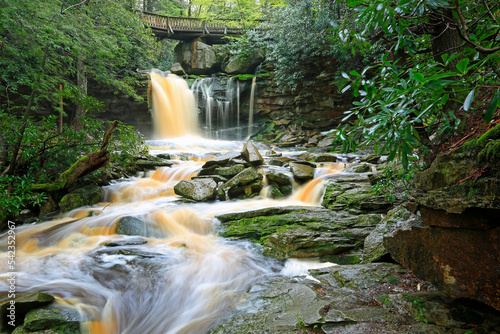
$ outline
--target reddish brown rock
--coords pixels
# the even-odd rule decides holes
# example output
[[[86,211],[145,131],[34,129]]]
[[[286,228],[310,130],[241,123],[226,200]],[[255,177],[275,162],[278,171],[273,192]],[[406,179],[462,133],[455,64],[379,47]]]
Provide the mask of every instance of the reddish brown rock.
[[[500,223],[496,226],[486,229],[430,227],[424,227],[414,226],[410,229],[396,231],[390,236],[384,237],[384,245],[394,259],[406,267],[411,268],[418,277],[432,282],[450,297],[457,298],[470,298],[482,302],[500,310]]]

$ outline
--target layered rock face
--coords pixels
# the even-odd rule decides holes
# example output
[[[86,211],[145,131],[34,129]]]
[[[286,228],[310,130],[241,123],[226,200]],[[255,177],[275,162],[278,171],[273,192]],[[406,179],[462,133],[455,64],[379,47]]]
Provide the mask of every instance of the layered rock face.
[[[436,284],[451,297],[459,298],[465,297],[477,300],[500,310],[500,150],[500,124],[477,139],[473,140],[452,152],[440,154],[428,169],[416,174],[414,183],[415,189],[411,194],[423,219],[424,226],[414,225],[405,230],[400,230],[384,240],[385,244],[394,259],[414,271],[419,276]]]

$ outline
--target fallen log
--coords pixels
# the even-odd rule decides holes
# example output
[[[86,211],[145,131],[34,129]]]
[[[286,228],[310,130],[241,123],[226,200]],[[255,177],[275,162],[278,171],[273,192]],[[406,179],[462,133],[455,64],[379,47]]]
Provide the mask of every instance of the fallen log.
[[[42,192],[53,192],[67,189],[78,179],[105,166],[109,163],[108,150],[109,140],[113,132],[118,126],[118,121],[114,121],[107,130],[102,143],[100,149],[82,157],[75,162],[70,168],[65,171],[52,183],[36,184],[31,186],[31,191]]]

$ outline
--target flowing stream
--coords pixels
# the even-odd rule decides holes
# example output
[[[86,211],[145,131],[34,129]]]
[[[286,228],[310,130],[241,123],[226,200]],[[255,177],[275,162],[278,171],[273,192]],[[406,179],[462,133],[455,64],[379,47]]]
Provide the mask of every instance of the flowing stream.
[[[78,309],[82,321],[82,332],[87,333],[136,333],[205,333],[241,305],[246,292],[255,284],[280,275],[304,274],[309,264],[291,261],[285,263],[262,256],[257,246],[247,241],[231,241],[218,236],[220,223],[213,217],[217,214],[257,209],[274,206],[304,205],[319,206],[322,194],[324,177],[342,171],[344,164],[331,164],[317,169],[317,178],[302,187],[296,187],[290,199],[274,200],[265,197],[265,188],[259,197],[253,199],[220,201],[205,203],[187,203],[173,192],[173,186],[181,180],[189,179],[199,171],[204,162],[222,152],[241,151],[244,142],[207,140],[193,135],[193,119],[179,121],[174,128],[175,134],[171,136],[165,133],[168,124],[157,128],[159,136],[173,138],[148,141],[152,154],[169,153],[173,158],[174,166],[160,168],[145,175],[117,181],[106,187],[103,202],[91,207],[77,209],[49,221],[16,227],[16,289],[18,294],[39,291],[53,294],[58,304]],[[116,223],[125,217],[135,217],[144,222],[139,236],[116,235]],[[0,274],[0,294],[8,291],[7,274]],[[0,240],[1,257],[6,259],[7,238],[4,234]],[[8,273],[7,261],[1,261],[0,273]],[[169,104],[177,106],[185,102],[177,100]],[[166,85],[157,81],[152,87]]]

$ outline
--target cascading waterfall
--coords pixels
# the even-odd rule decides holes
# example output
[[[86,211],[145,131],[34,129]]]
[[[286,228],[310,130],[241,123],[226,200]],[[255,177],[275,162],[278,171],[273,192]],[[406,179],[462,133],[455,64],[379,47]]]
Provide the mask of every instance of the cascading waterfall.
[[[179,137],[189,135],[194,135],[198,133],[198,119],[196,113],[194,97],[186,82],[181,77],[153,69],[149,73],[151,80],[151,100],[155,130],[155,136],[159,138],[166,138]]]
[[[225,82],[223,78],[213,77],[208,78],[199,78],[192,84],[191,88],[195,96],[200,115],[200,118],[204,120],[204,124],[201,124],[203,135],[207,138],[231,140],[241,139],[240,118],[240,81],[234,78],[229,78]]]

